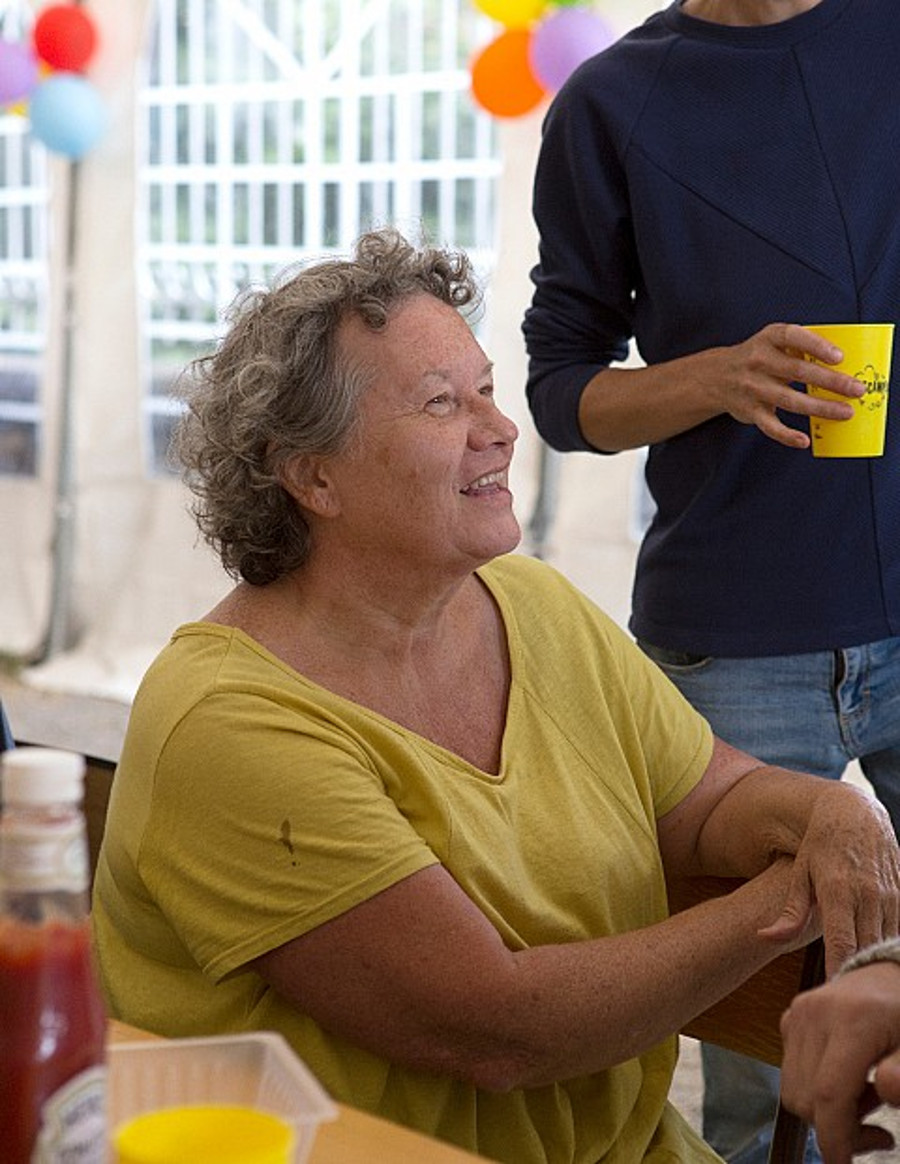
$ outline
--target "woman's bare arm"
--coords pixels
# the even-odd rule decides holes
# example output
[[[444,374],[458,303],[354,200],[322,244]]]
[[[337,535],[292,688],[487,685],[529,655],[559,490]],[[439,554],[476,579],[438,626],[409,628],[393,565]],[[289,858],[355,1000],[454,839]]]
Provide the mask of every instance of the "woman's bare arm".
[[[600,1070],[646,1051],[731,990],[774,956],[815,936],[811,929],[789,941],[761,939],[759,930],[776,918],[790,880],[788,862],[782,862],[724,899],[711,901],[652,926],[615,937],[510,951],[491,925],[443,868],[436,865],[415,874],[346,913],[258,959],[253,966],[281,994],[326,1029],[398,1064],[462,1078],[494,1091],[536,1085]]]
[[[859,948],[897,933],[900,922],[900,856],[890,819],[881,805],[856,786],[768,766],[717,739],[706,773],[691,793],[658,823],[659,842],[668,880],[701,875],[752,877],[780,855],[792,858],[791,888],[780,917],[766,935],[787,937],[797,926],[804,925],[813,907],[819,909],[826,946],[826,968],[830,973]]]
[[[805,944],[818,934],[820,913],[838,951],[897,932],[900,877],[896,844],[881,808],[851,787],[771,768],[717,740],[705,775],[685,800],[658,822],[659,845],[668,879],[714,874],[748,879],[728,896],[707,901],[654,925],[620,935],[514,951],[506,948],[492,925],[441,865],[418,872],[334,919],[256,960],[253,967],[283,996],[330,1031],[390,1060],[410,1067],[453,1075],[494,1090],[536,1085],[600,1070],[639,1054],[676,1031],[779,954]]]

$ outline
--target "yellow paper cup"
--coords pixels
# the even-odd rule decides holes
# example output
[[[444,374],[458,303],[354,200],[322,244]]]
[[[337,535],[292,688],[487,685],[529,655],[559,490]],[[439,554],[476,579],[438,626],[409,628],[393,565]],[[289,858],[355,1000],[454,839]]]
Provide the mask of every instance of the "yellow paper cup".
[[[839,400],[852,405],[855,414],[845,421],[810,417],[810,428],[813,454],[817,457],[874,457],[883,455],[886,423],[894,325],[881,323],[803,325],[842,349],[844,359],[836,368],[865,384],[867,390],[861,398],[845,397],[808,384],[808,394],[820,398]],[[806,356],[810,362],[822,363]]]
[[[242,1106],[207,1105],[161,1109],[138,1116],[122,1125],[113,1136],[117,1164],[279,1164],[289,1164],[294,1152],[294,1130],[286,1121],[274,1115]]]

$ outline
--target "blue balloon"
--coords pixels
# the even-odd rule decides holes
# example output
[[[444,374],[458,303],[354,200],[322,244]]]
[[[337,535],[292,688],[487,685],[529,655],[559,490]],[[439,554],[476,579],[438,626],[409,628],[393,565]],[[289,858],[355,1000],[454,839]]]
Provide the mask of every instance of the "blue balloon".
[[[74,160],[79,159],[95,145],[105,131],[107,120],[105,108],[94,86],[79,74],[60,72],[52,75],[37,85],[31,94],[30,105],[31,132],[50,150]]]

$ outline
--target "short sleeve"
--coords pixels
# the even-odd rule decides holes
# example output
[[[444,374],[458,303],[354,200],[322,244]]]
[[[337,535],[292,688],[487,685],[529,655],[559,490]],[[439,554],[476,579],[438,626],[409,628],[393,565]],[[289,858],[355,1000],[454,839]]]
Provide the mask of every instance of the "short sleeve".
[[[139,872],[187,949],[206,973],[217,979],[263,953],[327,921],[437,860],[386,792],[362,744],[323,717],[301,717],[265,699],[214,694],[195,706],[173,731],[162,750],[153,783],[147,826],[138,859]]]

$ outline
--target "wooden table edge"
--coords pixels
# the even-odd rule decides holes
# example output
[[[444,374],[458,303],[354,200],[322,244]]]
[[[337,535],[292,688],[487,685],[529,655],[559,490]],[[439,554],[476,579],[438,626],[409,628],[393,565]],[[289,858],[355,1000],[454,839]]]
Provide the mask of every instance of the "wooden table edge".
[[[485,1159],[448,1144],[423,1135],[400,1125],[337,1102],[338,1114],[337,1119],[320,1124],[307,1164],[446,1164],[474,1164]],[[160,1040],[162,1037],[111,1018],[108,1024],[108,1043],[117,1044]]]

